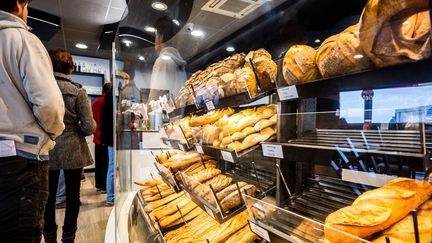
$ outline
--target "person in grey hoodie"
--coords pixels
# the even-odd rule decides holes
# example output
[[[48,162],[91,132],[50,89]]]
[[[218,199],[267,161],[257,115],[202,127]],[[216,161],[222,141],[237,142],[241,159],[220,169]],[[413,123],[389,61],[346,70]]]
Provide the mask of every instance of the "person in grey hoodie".
[[[56,138],[61,134],[64,128],[63,119],[65,111],[62,95],[53,74],[53,69],[48,53],[39,39],[28,31],[27,23],[28,0],[0,0],[0,7],[0,148],[0,242],[40,242],[41,236],[43,214],[48,196],[48,152],[54,147]]]

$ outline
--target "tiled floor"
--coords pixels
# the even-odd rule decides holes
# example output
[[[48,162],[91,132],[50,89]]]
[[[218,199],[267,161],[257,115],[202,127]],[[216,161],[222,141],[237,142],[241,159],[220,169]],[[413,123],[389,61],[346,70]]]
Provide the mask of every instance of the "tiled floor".
[[[75,243],[103,243],[105,236],[105,230],[109,215],[113,207],[106,207],[106,195],[96,191],[94,185],[94,173],[85,173],[86,180],[81,182],[81,203],[82,203],[78,219],[78,231],[77,231]],[[64,218],[65,209],[56,209],[56,219],[59,230],[62,227]],[[58,232],[58,242],[61,242],[61,229]]]

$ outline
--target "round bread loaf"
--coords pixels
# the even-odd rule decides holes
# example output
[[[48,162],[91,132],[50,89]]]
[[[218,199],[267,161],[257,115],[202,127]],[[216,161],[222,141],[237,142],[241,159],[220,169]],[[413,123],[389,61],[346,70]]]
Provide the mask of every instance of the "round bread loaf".
[[[404,62],[420,60],[429,57],[431,53],[430,40],[430,32],[431,26],[428,6],[429,0],[402,0],[398,1],[386,0],[369,0],[363,12],[360,22],[360,32],[359,37],[361,42],[361,46],[365,53],[378,67],[391,65]]]
[[[323,77],[329,77],[349,73],[356,72],[371,68],[372,64],[365,54],[360,46],[359,33],[359,25],[354,25],[349,27],[342,32],[336,35],[334,35],[326,39],[319,48],[316,55],[316,62],[320,72]]]
[[[283,74],[284,78],[288,85],[293,85],[299,83],[303,83],[309,81],[315,80],[319,78],[320,74],[316,65],[315,60],[316,51],[312,47],[305,45],[295,45],[290,47],[284,57],[283,64]]]

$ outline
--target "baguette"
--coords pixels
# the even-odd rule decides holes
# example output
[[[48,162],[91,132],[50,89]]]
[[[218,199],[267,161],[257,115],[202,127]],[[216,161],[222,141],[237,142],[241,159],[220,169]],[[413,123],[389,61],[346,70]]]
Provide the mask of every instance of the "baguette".
[[[241,132],[237,132],[232,135],[231,136],[231,141],[235,141],[240,140],[251,134],[258,132],[254,127],[245,127]]]
[[[247,225],[229,237],[225,243],[247,243],[252,242],[257,239],[257,235],[251,231],[249,226]]]
[[[260,131],[268,127],[273,126],[276,122],[276,121],[268,119],[264,119],[262,120],[261,120],[257,123],[256,123],[254,127],[256,129],[254,130]]]
[[[238,183],[239,188],[241,188],[246,185],[248,184],[245,182],[240,181],[236,184],[231,185],[227,187],[221,191],[217,193],[217,198],[220,200],[224,199],[226,197],[230,194],[235,191],[237,191],[237,185]]]
[[[175,221],[168,225],[167,224],[167,228],[168,228],[184,223],[184,221],[188,222],[193,219],[201,215],[206,213],[199,207],[197,207],[190,212],[185,215],[183,215],[183,218],[181,218]]]
[[[137,185],[146,187],[153,186],[157,185],[164,184],[163,180],[159,179],[155,179],[157,180],[152,180],[141,182],[134,181],[136,182],[133,182]]]
[[[365,238],[370,236],[375,233],[383,230],[407,216],[412,209],[416,208],[432,195],[432,185],[425,181],[419,181],[406,178],[399,178],[389,182],[381,188],[369,191],[364,193],[356,199],[352,205],[338,210],[327,216],[324,224],[348,233],[355,236]],[[325,235],[326,239],[332,242],[338,242],[343,240],[348,242],[345,236],[336,231],[328,227],[325,227]]]
[[[212,193],[209,187],[211,184],[215,192],[219,192],[220,191],[226,187],[232,182],[232,178],[224,175],[219,175],[215,177],[214,177],[203,184],[198,186],[194,189],[198,195],[206,199],[206,200],[211,202],[212,196],[211,198]]]
[[[172,190],[163,190],[165,191],[161,191],[159,195],[159,193],[155,194],[152,196],[142,196],[144,197],[144,201],[147,202],[152,202],[166,197],[174,194],[174,191]]]
[[[269,136],[270,137],[274,135],[275,133],[276,135],[276,132],[273,128],[269,127],[266,128],[260,131],[260,134]]]
[[[201,160],[201,156],[197,153],[195,152],[190,154],[182,156],[174,161],[168,162],[165,165],[165,166],[174,170],[175,171],[176,171],[184,167],[186,167],[191,165]],[[202,159],[205,161],[210,159],[210,157],[206,155],[202,155]]]
[[[236,150],[236,151],[240,151],[249,148],[258,144],[261,142],[263,142],[270,138],[270,136],[257,133],[256,134],[252,134],[248,136],[243,140],[242,145],[240,150]]]
[[[204,238],[209,240],[212,243],[225,242],[228,237],[235,232],[244,227],[247,223],[248,215],[247,211],[243,211],[228,221],[224,223],[217,229],[211,232],[204,236]]]
[[[159,207],[150,212],[149,215],[152,220],[160,219],[168,215],[175,213],[177,210],[177,205],[180,209],[192,201],[189,198],[184,195],[167,204]]]
[[[145,211],[148,212],[149,212],[159,207],[168,203],[173,200],[178,199],[176,198],[180,197],[184,195],[184,192],[180,192],[180,193],[173,194],[166,197],[162,199],[148,203],[144,208]]]
[[[192,175],[192,179],[193,179],[201,183],[211,178],[220,174],[221,174],[221,171],[219,169],[215,168],[208,168],[201,171],[193,176]]]
[[[182,236],[184,234],[188,232],[191,232],[192,234],[192,230],[198,225],[202,224],[203,222],[204,221],[210,217],[205,213],[203,211],[203,213],[199,215],[188,223],[188,224],[181,227],[175,230],[168,232],[164,237],[164,238],[167,242],[174,241],[178,238]]]
[[[242,118],[237,122],[233,122],[224,127],[223,131],[223,135],[225,136],[229,136],[247,127],[254,126],[259,120],[259,118],[255,116],[247,116]]]
[[[416,243],[415,238],[413,216],[410,214],[402,220],[392,226],[388,229],[382,233],[380,237],[373,241],[375,243],[386,243],[386,237],[388,237],[391,243],[404,243],[406,242],[411,243]],[[430,200],[423,204],[422,204],[418,210],[417,223],[418,221],[419,236],[420,242],[432,242],[432,200]]]
[[[184,170],[182,171],[189,176],[193,175],[199,172],[200,171],[205,169],[206,168],[216,168],[217,162],[218,161],[213,160],[209,160],[204,162],[204,166],[202,162],[197,162],[190,166]],[[204,167],[205,164],[205,168]]]
[[[259,119],[267,119],[271,117],[277,113],[277,105],[273,104],[271,104],[267,106],[261,106],[257,108],[256,113]]]
[[[224,212],[226,212],[240,205],[242,201],[241,194],[240,196],[238,190],[237,190],[235,191],[234,191],[225,198],[223,198],[220,204],[221,204],[222,210]],[[241,193],[243,193],[247,195],[251,195],[255,194],[256,190],[256,187],[253,185],[249,185],[249,184],[240,188]]]
[[[190,203],[185,206],[181,208],[180,209],[181,213],[177,211],[177,212],[171,215],[165,217],[159,220],[159,223],[162,228],[166,228],[171,224],[176,221],[176,220],[181,219],[181,215],[185,215],[190,212],[198,206],[194,203]]]

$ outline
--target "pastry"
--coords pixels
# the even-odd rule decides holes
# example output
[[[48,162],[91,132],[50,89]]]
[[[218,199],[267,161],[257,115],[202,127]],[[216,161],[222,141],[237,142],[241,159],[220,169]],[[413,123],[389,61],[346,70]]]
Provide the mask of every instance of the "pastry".
[[[316,50],[310,46],[302,45],[294,45],[289,48],[284,57],[283,62],[283,75],[285,80],[288,85],[293,85],[315,80],[319,78],[320,74],[315,61]]]

